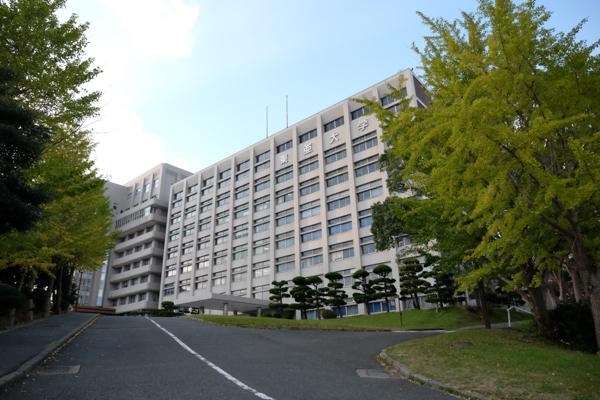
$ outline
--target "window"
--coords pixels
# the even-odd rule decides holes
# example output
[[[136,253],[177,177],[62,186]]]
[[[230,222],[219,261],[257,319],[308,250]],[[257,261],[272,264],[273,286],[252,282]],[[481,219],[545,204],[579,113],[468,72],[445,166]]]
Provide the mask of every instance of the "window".
[[[327,199],[328,203],[327,204],[328,212],[345,206],[350,204],[349,190],[347,190],[328,196]]]
[[[301,253],[301,268],[307,268],[316,265],[322,264],[323,262],[322,248],[306,251]]]
[[[191,253],[192,251],[193,253],[193,242],[191,241],[188,242],[183,244],[182,247],[182,255]]]
[[[289,166],[287,167],[282,169],[276,172],[276,183],[281,183],[293,178],[293,166]]]
[[[225,285],[226,281],[226,277],[227,273],[226,271],[222,271],[211,274],[213,275],[213,279],[212,286],[216,286]]]
[[[379,159],[379,154],[371,157],[355,162],[355,170],[356,178],[379,170],[380,166]]]
[[[358,201],[360,202],[365,200],[379,196],[383,194],[383,187],[381,186],[382,180],[380,179],[375,181],[367,183],[368,184],[361,185],[356,188],[357,192]],[[379,187],[371,188],[375,186]]]
[[[320,184],[318,181],[319,178],[317,177],[300,183],[299,188],[300,186],[300,195],[301,197],[307,195],[311,193],[318,192],[320,189]]]
[[[144,192],[147,193],[150,191],[150,185],[151,187],[150,183],[148,183],[144,185]]]
[[[201,203],[200,204],[200,212],[203,213],[212,210],[212,198],[211,200],[207,200]]]
[[[270,158],[270,151],[266,151],[266,152],[260,154],[256,156],[256,162],[259,163]]]
[[[396,113],[398,113],[400,110],[400,104],[397,104],[390,107],[386,108],[386,110]],[[417,104],[420,106],[420,103]],[[418,107],[421,108],[423,107]]]
[[[269,168],[270,166],[270,160],[266,162],[259,165],[255,166],[255,172],[257,173],[264,170]]]
[[[326,177],[326,185],[327,187],[331,187],[348,180],[347,166],[338,169],[330,172],[325,175]]]
[[[284,143],[276,147],[276,152],[277,154],[285,151],[293,147],[293,141],[291,140],[289,141]]]
[[[378,141],[376,131],[373,131],[355,139],[351,142],[353,142],[354,153],[358,153],[368,149],[378,144]]]
[[[254,232],[257,233],[264,231],[269,230],[270,226],[270,216],[265,216],[267,217],[260,218],[256,220],[254,220]]]
[[[253,254],[256,255],[267,253],[270,251],[270,238],[267,238],[255,241],[254,240],[253,247]]]
[[[360,228],[372,225],[373,221],[372,217],[372,213],[371,209],[367,209],[367,210],[360,211],[358,214],[359,218],[359,224]]]
[[[262,190],[270,187],[270,176],[268,175],[266,176],[255,180],[255,192],[258,192]]]
[[[361,245],[361,250],[363,255],[371,254],[376,252],[375,245],[375,243],[373,243],[373,236],[367,236],[369,237],[362,238],[360,239]]]
[[[203,275],[195,278],[195,289],[202,289],[207,288],[208,279],[208,275]]]
[[[329,229],[329,234],[330,236],[345,232],[351,230],[352,230],[352,224],[350,215],[346,215],[341,217],[330,220],[328,222],[330,226]]]
[[[210,236],[205,236],[203,237],[198,239],[199,244],[198,245],[198,250],[200,250],[211,247],[210,246]]]
[[[250,167],[250,160],[247,160],[237,165],[237,170],[238,172],[248,168]]]
[[[292,255],[294,254],[286,256],[277,258],[276,261],[276,272],[279,272],[277,273],[293,270],[295,270],[295,255]]]
[[[270,296],[272,296],[269,291],[270,285],[268,284],[259,286],[252,288],[253,294],[252,292],[252,297],[254,298],[268,300]]]
[[[276,192],[276,204],[281,204],[288,201],[293,200],[294,196],[293,187],[291,186],[289,187]]]
[[[231,295],[234,296],[240,296],[238,297],[246,296],[247,294],[247,289],[245,288],[237,290],[235,290],[231,291]],[[232,275],[232,279],[233,281],[233,277]]]
[[[312,216],[318,215],[321,213],[320,200],[316,200],[311,202],[300,205],[300,219],[303,219],[308,218]]]
[[[202,195],[206,195],[213,192],[214,190],[214,186],[210,186],[212,187],[209,187],[205,189],[203,189],[202,194]]]
[[[159,187],[160,179],[155,179],[154,182],[154,188],[158,188]]]
[[[175,276],[176,274],[176,265],[174,264],[165,267],[165,277]]]
[[[242,266],[244,267],[233,268],[231,272],[231,280],[232,282],[236,282],[245,281],[247,278],[247,266]]]
[[[183,194],[182,190],[181,192],[175,193],[173,196],[173,201],[177,200],[182,199],[183,195]]]
[[[253,278],[256,278],[270,275],[270,266],[269,261],[262,261],[264,262],[255,263],[253,266]]]
[[[168,248],[167,257],[167,259],[171,259],[177,257],[178,247],[170,247],[172,248]]]
[[[332,262],[354,257],[353,240],[329,246],[330,251],[329,255]]]
[[[209,266],[209,254],[197,257],[196,262],[196,269],[208,268]]]
[[[245,184],[235,189],[235,200],[240,199],[249,195],[249,184]]]
[[[410,236],[405,236],[400,238],[399,239],[397,244],[399,248],[400,247],[406,246],[412,244],[412,240]]]
[[[240,173],[236,175],[236,181],[240,181],[240,180],[244,179],[250,175],[250,171],[248,170],[245,171]]]
[[[187,208],[185,211],[185,219],[188,219],[196,215],[196,208],[194,205],[193,207]]]
[[[142,293],[140,294],[139,295],[139,301],[145,301],[147,299],[147,295],[146,293]]]
[[[261,211],[270,208],[270,196],[265,196],[254,200],[255,202],[255,212]]]
[[[327,165],[347,157],[346,145],[345,143],[343,144],[335,147],[328,150],[324,152],[325,160],[325,164]]]
[[[248,254],[248,245],[247,243],[240,246],[233,247],[232,254],[233,260],[239,260],[247,258]]]
[[[138,197],[141,193],[141,188],[136,188],[135,191],[135,196]]]
[[[311,225],[300,229],[301,235],[301,242],[303,243],[318,239],[322,237],[321,224],[319,223],[317,224]]]
[[[209,217],[199,221],[199,230],[201,231],[212,228],[211,227],[211,218]]]
[[[381,99],[381,103],[383,107],[384,107],[399,100],[400,99],[395,98],[391,96],[386,96],[382,98]],[[407,90],[406,88],[402,88],[403,96],[406,97],[407,95]]]
[[[226,223],[229,222],[230,218],[229,217],[229,211],[223,211],[225,212],[218,213],[216,216],[216,225],[221,225]]]
[[[192,270],[192,260],[187,260],[182,262],[181,263],[180,272],[181,274],[191,272]]]
[[[228,186],[231,184],[231,179],[229,178],[223,181],[219,182],[218,187],[221,188]]]
[[[361,108],[352,112],[351,113],[351,120],[353,120],[358,118],[361,116],[370,112],[370,110],[364,107],[361,107]]]
[[[216,245],[228,242],[228,230],[225,230],[215,233],[215,245]]]
[[[294,210],[295,209],[291,208],[290,209],[284,210],[280,212],[276,213],[276,226],[281,226],[290,223],[294,221]]]
[[[198,198],[198,193],[194,193],[194,194],[187,196],[186,201],[187,202],[193,201],[194,200]]]
[[[189,225],[184,226],[184,230],[183,235],[185,237],[193,235],[195,233],[195,229],[193,224],[189,224]]]
[[[172,208],[175,208],[181,206],[183,202],[182,200],[178,200],[172,203]]]
[[[169,241],[173,241],[179,239],[179,233],[180,233],[179,229],[174,230],[170,231],[169,236]]]
[[[235,227],[234,228],[234,234],[233,232],[234,239],[237,239],[248,236],[248,224],[246,223],[244,224],[239,225]]]
[[[324,125],[324,132],[327,132],[338,127],[343,125],[344,123],[344,118],[343,116],[339,118]]]
[[[132,197],[132,193],[128,193],[127,197],[127,201],[130,201]]]
[[[229,170],[224,171],[219,174],[219,179],[223,179],[228,177],[231,176],[231,169],[227,169]]]
[[[295,232],[291,231],[276,236],[276,249],[281,249],[293,246],[295,243],[294,233]]]
[[[311,131],[300,136],[299,139],[299,143],[303,143],[317,136],[317,130],[315,129]]]
[[[164,296],[166,296],[173,295],[175,291],[175,287],[174,289],[175,283],[169,283],[164,285]]]
[[[299,163],[299,174],[301,175],[316,169],[318,168],[319,164],[318,160],[318,156],[314,156],[307,159],[306,159]]]
[[[221,250],[223,251],[215,252],[214,255],[214,265],[218,265],[220,264],[227,263],[228,262],[227,251],[228,250]]]
[[[249,213],[249,203],[245,203],[234,208],[234,219],[242,218],[243,217],[248,215]]]
[[[198,191],[198,185],[196,184],[192,186],[190,186],[187,190],[188,194],[194,193]]]
[[[225,193],[220,195],[217,197],[217,206],[222,206],[227,204],[230,203],[230,195],[229,193]]]
[[[214,182],[214,177],[210,177],[212,178],[209,178],[203,181],[203,187],[205,187],[213,184]]]

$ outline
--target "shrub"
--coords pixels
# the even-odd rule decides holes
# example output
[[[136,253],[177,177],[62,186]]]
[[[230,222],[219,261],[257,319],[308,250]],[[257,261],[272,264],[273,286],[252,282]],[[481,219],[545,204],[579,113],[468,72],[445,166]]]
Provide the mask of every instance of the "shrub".
[[[333,311],[328,309],[324,309],[321,314],[324,319],[333,319],[337,318],[337,314]]]
[[[598,352],[598,348],[595,336],[595,330],[593,321],[593,317],[590,305],[587,303],[572,303],[568,304],[562,304],[554,309],[549,311],[549,316],[551,321],[552,335],[555,340],[570,349],[594,353]]]
[[[0,314],[6,313],[13,308],[20,309],[26,307],[27,299],[25,295],[15,287],[11,285],[0,283]]]
[[[159,312],[159,316],[162,317],[172,317],[176,316],[176,313],[172,311],[166,310],[162,310]]]
[[[294,319],[295,315],[295,312],[293,311],[285,311],[283,314],[283,318],[286,319]]]
[[[273,318],[281,318],[281,316],[282,316],[280,312],[276,312],[272,314]]]
[[[271,318],[274,316],[270,313],[263,313],[262,312],[261,317],[266,318]]]

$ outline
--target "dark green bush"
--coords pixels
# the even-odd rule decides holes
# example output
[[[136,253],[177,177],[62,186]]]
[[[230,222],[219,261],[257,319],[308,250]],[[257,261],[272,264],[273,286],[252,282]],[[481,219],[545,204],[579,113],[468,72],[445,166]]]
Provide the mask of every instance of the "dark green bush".
[[[560,305],[554,309],[549,311],[553,338],[564,346],[573,350],[595,353],[599,350],[596,342],[592,311],[589,303],[570,303]]]
[[[159,316],[162,317],[172,317],[176,316],[176,313],[172,311],[166,310],[162,310],[159,312]]]
[[[280,312],[277,312],[273,313],[273,318],[281,318],[281,314]]]
[[[274,316],[270,313],[263,313],[262,312],[261,317],[266,318],[271,318]]]
[[[286,319],[294,319],[295,315],[295,312],[293,311],[285,311],[283,314],[283,318]]]
[[[337,314],[333,311],[328,309],[324,309],[321,314],[324,320],[325,319],[333,319],[337,318]]]
[[[25,307],[27,303],[27,297],[15,287],[11,285],[0,283],[0,314],[3,314],[7,312],[12,308],[21,309]]]

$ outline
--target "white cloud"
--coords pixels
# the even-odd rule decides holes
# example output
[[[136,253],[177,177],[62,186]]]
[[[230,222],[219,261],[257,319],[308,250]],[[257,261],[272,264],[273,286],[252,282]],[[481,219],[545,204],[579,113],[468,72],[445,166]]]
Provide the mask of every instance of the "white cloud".
[[[168,58],[172,58],[190,55],[193,41],[192,28],[198,16],[199,10],[199,5],[186,5],[180,0],[102,0],[102,2],[111,8],[120,19],[121,25],[128,37],[128,48],[130,53],[136,53],[142,55],[156,55]]]

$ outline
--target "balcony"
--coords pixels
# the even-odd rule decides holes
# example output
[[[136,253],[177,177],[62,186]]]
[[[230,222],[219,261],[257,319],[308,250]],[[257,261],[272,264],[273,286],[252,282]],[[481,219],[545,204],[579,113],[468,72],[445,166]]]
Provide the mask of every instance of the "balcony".
[[[116,267],[128,264],[135,261],[138,261],[145,258],[153,256],[163,258],[164,248],[152,247],[151,248],[145,249],[135,253],[116,259],[112,262],[112,266]]]
[[[148,291],[158,292],[160,289],[160,283],[156,282],[148,282],[139,284],[116,290],[109,291],[107,297],[109,299],[115,299],[140,293],[150,292]]]
[[[164,242],[166,233],[165,231],[162,232],[158,231],[158,228],[155,228],[154,230],[121,243],[117,244],[114,249],[116,251],[122,251],[129,248],[134,247],[150,240],[156,239]]]
[[[110,278],[110,283],[114,283],[130,279],[149,274],[150,273],[160,275],[162,272],[162,265],[158,264],[149,264],[151,265],[142,266],[138,268],[112,275]]]
[[[158,308],[158,301],[145,300],[144,301],[140,301],[132,303],[116,306],[116,314],[121,314],[126,313],[131,311],[135,311],[145,309],[154,309]]]

